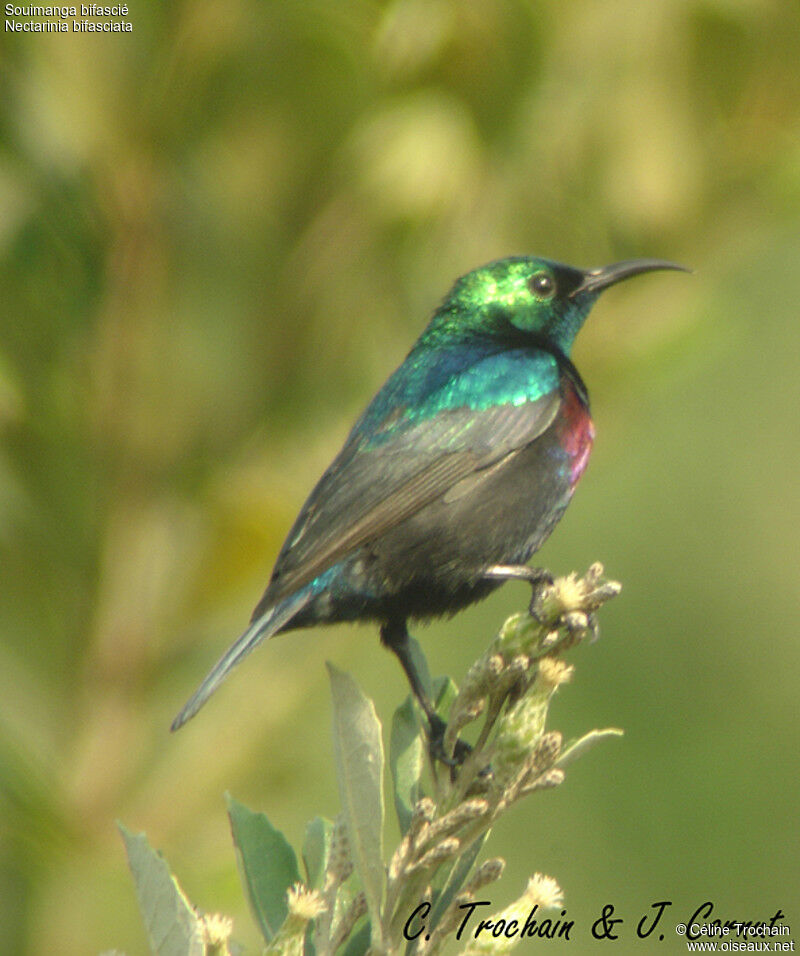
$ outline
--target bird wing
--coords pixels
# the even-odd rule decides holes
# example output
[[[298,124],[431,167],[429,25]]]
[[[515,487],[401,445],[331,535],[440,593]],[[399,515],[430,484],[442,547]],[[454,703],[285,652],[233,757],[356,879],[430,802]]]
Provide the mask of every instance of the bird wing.
[[[399,424],[397,411],[377,430],[367,437],[354,433],[309,496],[277,559],[271,583],[253,614],[254,621],[269,606],[305,585],[360,546],[374,540],[450,490],[466,477],[489,467],[535,439],[547,429],[557,414],[561,395],[557,389],[533,401],[491,406],[481,411],[463,407],[441,411],[422,421]]]

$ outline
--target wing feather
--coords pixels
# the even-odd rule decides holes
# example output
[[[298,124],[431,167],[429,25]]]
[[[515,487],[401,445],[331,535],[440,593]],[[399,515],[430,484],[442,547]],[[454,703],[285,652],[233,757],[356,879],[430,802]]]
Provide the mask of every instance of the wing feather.
[[[254,614],[255,619],[266,607],[302,587],[350,553],[385,533],[458,485],[464,479],[499,462],[510,453],[531,443],[549,427],[558,412],[560,396],[557,390],[533,401],[495,406],[478,411],[464,407],[440,412],[433,418],[365,438],[354,432],[307,500],[278,557],[270,584]]]

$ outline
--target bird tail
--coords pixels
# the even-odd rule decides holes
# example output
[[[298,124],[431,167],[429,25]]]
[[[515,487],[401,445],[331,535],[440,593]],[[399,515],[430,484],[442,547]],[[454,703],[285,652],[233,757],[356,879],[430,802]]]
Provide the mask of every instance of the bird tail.
[[[252,622],[245,632],[237,639],[215,665],[172,723],[171,730],[176,731],[195,715],[225,679],[233,668],[261,642],[271,637],[284,627],[313,597],[312,588],[304,588],[267,610]]]

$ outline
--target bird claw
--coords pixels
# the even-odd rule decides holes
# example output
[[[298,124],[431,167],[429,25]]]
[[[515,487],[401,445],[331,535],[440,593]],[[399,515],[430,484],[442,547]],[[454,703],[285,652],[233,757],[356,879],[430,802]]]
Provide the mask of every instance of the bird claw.
[[[451,781],[455,782],[458,770],[473,752],[473,748],[467,743],[459,738],[455,742],[452,755],[447,753],[444,744],[447,726],[444,720],[434,713],[428,717],[428,745],[430,758],[433,763],[439,762],[449,768]],[[487,765],[478,772],[478,778],[484,778],[490,777],[492,773],[491,766]]]

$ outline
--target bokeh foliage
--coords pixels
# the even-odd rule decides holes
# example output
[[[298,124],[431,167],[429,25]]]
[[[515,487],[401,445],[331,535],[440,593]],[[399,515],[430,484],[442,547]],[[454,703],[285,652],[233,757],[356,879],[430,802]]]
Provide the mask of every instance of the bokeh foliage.
[[[201,716],[176,738],[167,737],[168,722],[211,662],[246,621],[293,515],[370,394],[401,358],[453,276],[496,256],[529,251],[586,266],[642,254],[669,257],[695,267],[696,277],[653,276],[609,292],[582,334],[575,357],[592,390],[599,441],[583,486],[542,560],[562,571],[599,557],[626,587],[559,723],[625,726],[612,777],[590,757],[558,794],[559,812],[506,832],[509,885],[536,867],[558,876],[572,917],[585,926],[611,901],[635,922],[655,899],[672,898],[684,919],[708,897],[724,918],[768,917],[800,898],[796,837],[798,602],[800,343],[800,7],[785,0],[475,0],[395,0],[391,3],[296,0],[156,0],[131,5],[133,35],[0,35],[0,947],[11,953],[78,953],[144,946],[114,821],[118,817],[165,849],[195,900],[241,914],[236,931],[247,940],[247,920],[229,850],[222,794],[228,788],[296,836],[305,818],[330,811],[334,793],[323,660],[332,656],[389,712],[405,691],[400,673],[366,630],[344,628],[281,639],[248,663]],[[460,642],[470,643],[469,661],[524,592],[510,585],[483,607],[419,632],[435,670],[459,676]]]

